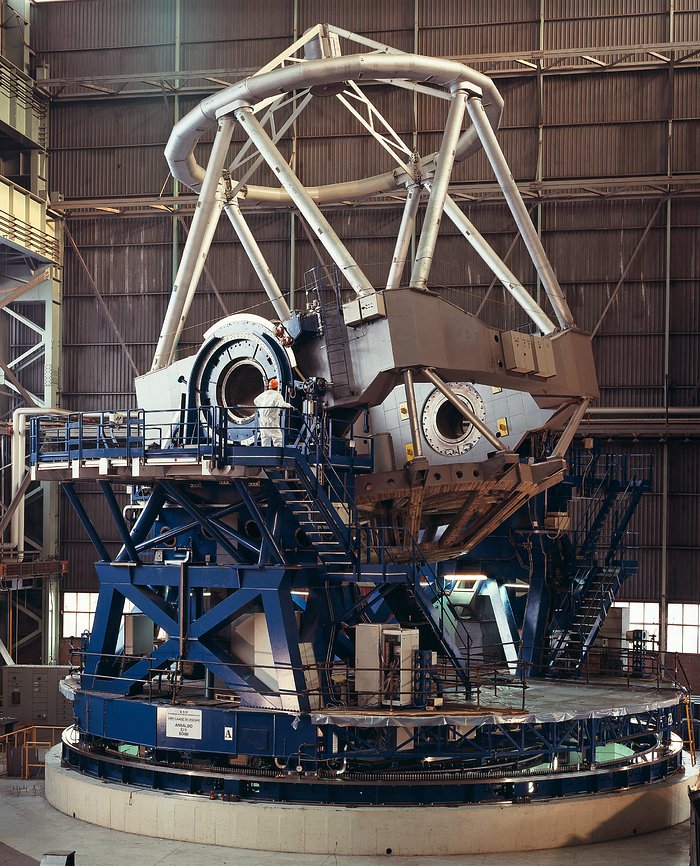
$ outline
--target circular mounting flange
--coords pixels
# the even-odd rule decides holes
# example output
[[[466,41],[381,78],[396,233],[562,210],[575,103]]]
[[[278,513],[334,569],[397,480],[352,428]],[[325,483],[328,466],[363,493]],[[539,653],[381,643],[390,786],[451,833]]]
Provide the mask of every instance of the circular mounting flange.
[[[271,323],[257,316],[235,315],[223,320],[205,334],[204,342],[193,365],[189,386],[189,406],[199,408],[202,423],[208,426],[211,422],[207,407],[222,407],[226,409],[227,421],[227,437],[230,442],[240,442],[252,436],[256,428],[254,398],[265,390],[269,379],[277,378],[283,391],[293,384],[292,370],[296,362],[290,349],[282,345]]]
[[[471,450],[481,437],[479,432],[445,397],[440,391],[434,388],[424,403],[421,415],[421,423],[424,437],[429,446],[437,453],[447,456],[464,454]],[[484,402],[478,392],[471,384],[451,382],[447,385],[464,403],[467,408],[483,422],[485,416]]]

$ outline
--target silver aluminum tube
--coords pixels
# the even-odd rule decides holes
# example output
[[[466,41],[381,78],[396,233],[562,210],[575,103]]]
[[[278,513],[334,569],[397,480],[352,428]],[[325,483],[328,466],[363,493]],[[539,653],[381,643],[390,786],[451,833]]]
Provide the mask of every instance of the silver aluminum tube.
[[[427,368],[422,371],[428,379],[446,398],[484,437],[491,444],[499,451],[506,451],[508,450],[504,443],[472,412],[468,408],[465,404],[433,370]]]
[[[474,126],[478,133],[487,156],[509,207],[554,310],[558,321],[562,329],[574,326],[574,319],[559,285],[555,274],[535,229],[488,118],[480,98],[470,97],[467,107]]]
[[[414,388],[413,371],[409,369],[405,369],[403,374],[411,435],[414,454],[414,459],[419,458],[423,456],[422,446],[418,422],[418,414]]]
[[[240,210],[238,203],[234,200],[226,204],[224,208],[226,214],[234,228],[246,254],[254,268],[279,319],[284,322],[291,318],[291,311],[254,236]]]
[[[455,226],[459,229],[466,239],[531,319],[544,334],[549,334],[555,331],[556,326],[532,297],[467,217],[463,213],[453,199],[448,196],[445,203],[445,212]]]
[[[197,192],[204,178],[204,169],[196,161],[194,151],[199,138],[215,124],[218,116],[231,113],[242,104],[253,105],[280,94],[350,80],[384,80],[401,79],[408,82],[430,82],[431,86],[454,87],[465,81],[481,89],[486,112],[493,127],[498,128],[503,107],[503,100],[492,79],[456,61],[419,55],[393,54],[359,54],[297,63],[249,77],[208,97],[181,119],[173,129],[164,152],[173,176]],[[320,187],[308,191],[315,201],[326,203],[362,198],[394,190],[407,180],[397,180],[396,172],[391,171],[373,177]],[[291,203],[291,197],[282,190],[267,187],[247,186],[243,192],[247,200],[275,202],[282,205]],[[481,144],[474,128],[469,127],[459,139],[455,160],[462,160],[479,150]],[[425,165],[435,160],[433,153],[422,160]]]
[[[431,183],[431,188],[410,280],[410,288],[425,289],[427,285],[452,171],[458,141],[467,106],[467,93],[462,89],[457,89],[453,94],[438,158],[437,167]]]
[[[585,397],[579,405],[567,424],[550,456],[553,457],[564,457],[582,420],[584,415],[590,404],[590,399]]]
[[[408,187],[407,197],[397,238],[392,262],[386,284],[386,290],[399,288],[409,250],[417,212],[422,193],[421,185],[416,183]]]
[[[355,292],[360,296],[374,293],[374,288],[340,240],[328,221],[308,194],[303,185],[286,161],[255,116],[252,107],[245,106],[235,110],[234,115],[273,172],[277,176],[301,214],[305,218],[316,235]]]
[[[217,226],[225,200],[222,191],[222,174],[235,123],[231,118],[222,118],[213,144],[210,157],[181,261],[177,272],[151,369],[153,371],[169,366],[172,361]]]

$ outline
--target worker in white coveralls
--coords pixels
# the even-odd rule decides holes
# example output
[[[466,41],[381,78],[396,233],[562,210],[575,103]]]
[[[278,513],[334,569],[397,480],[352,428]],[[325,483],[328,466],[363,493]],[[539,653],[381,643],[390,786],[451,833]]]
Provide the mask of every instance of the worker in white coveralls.
[[[279,384],[276,378],[269,380],[267,390],[255,397],[254,402],[258,410],[258,426],[260,434],[260,446],[283,447],[283,436],[281,428],[281,409],[289,409],[293,407],[283,399],[279,392]]]

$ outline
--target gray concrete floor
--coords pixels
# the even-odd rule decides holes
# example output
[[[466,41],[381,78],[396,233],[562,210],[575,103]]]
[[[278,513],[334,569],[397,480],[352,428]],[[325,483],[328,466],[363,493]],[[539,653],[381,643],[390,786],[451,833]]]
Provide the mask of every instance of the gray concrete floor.
[[[519,854],[470,855],[443,857],[337,857],[333,855],[298,855],[239,850],[149,838],[99,828],[71,818],[53,809],[43,797],[43,783],[18,783],[12,780],[0,779],[0,866],[32,866],[32,858],[38,862],[46,851],[76,850],[76,866],[264,866],[374,866],[378,864],[401,866],[510,866],[516,863],[520,866],[689,866],[689,822],[664,831],[609,843]]]

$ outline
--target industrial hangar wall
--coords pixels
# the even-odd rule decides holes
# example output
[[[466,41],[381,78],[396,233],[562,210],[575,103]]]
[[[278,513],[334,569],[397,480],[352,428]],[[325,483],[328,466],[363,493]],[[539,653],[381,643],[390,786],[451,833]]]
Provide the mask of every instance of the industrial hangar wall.
[[[586,425],[614,452],[651,453],[655,464],[654,491],[644,497],[635,524],[640,540],[640,573],[625,586],[626,599],[700,601],[698,527],[700,523],[700,441],[698,433],[700,362],[700,162],[697,155],[700,130],[700,15],[696,0],[433,0],[423,3],[406,0],[259,0],[255,3],[214,0],[70,0],[35,7],[32,42],[53,98],[50,121],[51,189],[63,196],[67,225],[62,406],[78,410],[134,406],[133,377],[149,368],[191,213],[192,197],[170,179],[162,151],[173,123],[205,95],[257,69],[312,24],[325,20],[407,51],[455,57],[494,77],[506,101],[501,141],[579,324],[595,334],[594,346],[605,413],[592,414]],[[335,110],[334,100],[317,101],[319,110],[302,116],[280,145],[304,179],[324,182],[376,173],[390,167],[361,129]],[[199,345],[203,331],[226,312],[253,310],[267,317],[273,313],[228,224],[220,225],[179,351],[186,354]],[[530,289],[537,291],[534,271],[503,207],[494,200],[495,183],[482,153],[460,165],[454,191],[465,211]],[[433,270],[434,288],[450,300],[499,324],[511,304],[478,258],[458,254],[453,227],[444,224]],[[387,203],[330,209],[329,218],[375,284],[381,283],[391,258],[401,207]],[[247,218],[283,290],[300,291],[305,271],[319,262],[317,252],[300,221],[282,211],[247,213]],[[391,93],[378,87],[379,103],[407,143],[425,152],[435,149],[445,121],[441,110],[405,92]],[[63,555],[72,563],[66,589],[94,589],[93,552],[70,510],[63,509]],[[109,518],[100,512],[96,494],[93,518],[109,538]],[[109,323],[97,294],[114,320]]]

